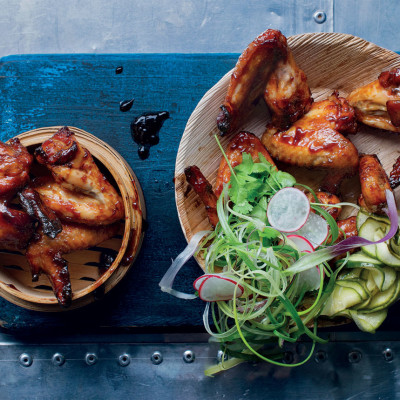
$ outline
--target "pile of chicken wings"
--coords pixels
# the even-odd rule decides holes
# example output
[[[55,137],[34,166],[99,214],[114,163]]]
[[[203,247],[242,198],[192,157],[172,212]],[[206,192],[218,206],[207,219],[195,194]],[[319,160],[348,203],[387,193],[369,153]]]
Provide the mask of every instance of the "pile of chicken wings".
[[[115,189],[100,171],[88,150],[81,146],[72,131],[67,127],[63,127],[36,149],[33,157],[17,138],[5,143],[0,143],[0,250],[25,251],[32,273],[32,280],[37,281],[41,273],[47,275],[59,304],[69,306],[73,298],[67,262],[62,256],[73,251],[85,249],[96,245],[114,236],[120,227],[118,221],[124,217],[124,208],[122,199]],[[33,177],[31,171],[34,160],[48,171],[40,176]]]
[[[376,155],[359,154],[357,149],[347,136],[356,133],[360,123],[395,132],[400,132],[400,68],[393,68],[380,74],[377,80],[355,90],[346,98],[340,97],[336,91],[325,100],[314,102],[305,73],[297,65],[284,35],[277,30],[269,29],[257,37],[241,55],[232,73],[227,93],[217,118],[217,125],[222,135],[236,133],[245,122],[260,99],[264,100],[270,115],[270,120],[260,141],[254,134],[242,131],[236,134],[228,145],[226,155],[233,167],[242,162],[242,152],[249,153],[256,163],[260,152],[274,165],[274,160],[301,167],[323,169],[329,172],[318,195],[321,204],[332,204],[339,201],[337,196],[341,182],[346,177],[359,174],[361,186],[360,205],[369,212],[380,213],[385,204],[385,189],[392,189],[400,184],[400,157],[395,163],[389,179]],[[187,167],[185,173],[188,183],[200,197],[205,205],[211,225],[215,226],[218,221],[215,205],[224,183],[229,182],[231,172],[223,156],[218,171],[215,191],[196,165]],[[354,216],[340,222],[340,226],[348,236],[357,235]]]

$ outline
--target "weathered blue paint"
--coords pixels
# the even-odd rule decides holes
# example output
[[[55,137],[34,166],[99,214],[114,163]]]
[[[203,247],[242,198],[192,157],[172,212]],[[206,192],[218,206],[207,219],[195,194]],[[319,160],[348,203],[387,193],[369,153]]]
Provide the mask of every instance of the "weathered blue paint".
[[[46,314],[24,310],[0,298],[0,320],[3,326],[21,332],[26,328],[60,328],[133,327],[198,327],[202,325],[203,304],[200,300],[190,301],[179,300],[160,291],[158,283],[172,260],[186,245],[179,223],[175,205],[173,180],[175,160],[180,139],[189,116],[205,92],[219,80],[236,62],[238,54],[168,55],[156,54],[140,55],[123,54],[119,55],[53,55],[13,56],[0,59],[0,140],[6,140],[19,133],[39,127],[65,124],[79,127],[94,134],[114,147],[128,162],[138,176],[145,195],[148,214],[148,228],[143,246],[135,265],[123,281],[101,301],[79,310],[55,314]],[[154,111],[167,110],[172,117],[166,121],[160,133],[160,143],[151,149],[150,157],[143,162],[137,155],[137,146],[131,138],[129,127],[134,117],[146,111]],[[201,271],[193,260],[179,276],[177,287],[191,291],[191,284]],[[119,112],[119,101],[133,97],[135,101],[133,108],[127,113]],[[114,69],[121,64],[124,72],[118,76]],[[391,328],[397,324],[393,319],[384,326]]]
[[[83,309],[57,315],[26,311],[0,298],[0,318],[8,328],[21,329],[25,327],[104,326],[122,327],[131,326],[200,326],[203,305],[200,300],[189,302],[176,299],[160,291],[158,283],[171,262],[186,245],[179,223],[174,198],[174,164],[181,136],[188,118],[203,94],[221,78],[236,63],[237,55],[226,55],[58,55],[14,56],[3,58],[0,64],[0,140],[6,140],[21,132],[39,127],[65,124],[79,127],[94,134],[114,147],[129,163],[137,175],[143,189],[148,213],[148,227],[142,249],[134,267],[126,277],[103,301]],[[130,122],[144,111],[168,110],[171,118],[165,122],[160,134],[160,143],[151,149],[150,157],[144,161],[139,159],[136,145],[130,136]],[[179,279],[188,291],[200,271],[195,262],[191,262]],[[132,97],[136,99],[132,109],[124,114],[119,109],[119,101]],[[123,74],[116,75],[115,68],[123,65]]]

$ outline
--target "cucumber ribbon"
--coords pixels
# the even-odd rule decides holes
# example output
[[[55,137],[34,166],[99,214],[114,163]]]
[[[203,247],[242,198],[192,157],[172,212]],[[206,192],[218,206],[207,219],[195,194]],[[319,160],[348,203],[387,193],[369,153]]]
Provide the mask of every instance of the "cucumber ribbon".
[[[286,269],[285,273],[289,275],[298,273],[309,269],[324,262],[328,261],[346,252],[358,247],[374,244],[378,244],[389,240],[396,234],[399,225],[398,220],[398,214],[393,193],[391,190],[386,189],[385,193],[386,197],[387,205],[383,210],[389,218],[390,222],[390,229],[386,235],[381,239],[374,242],[358,236],[354,236],[346,239],[335,245],[331,246],[325,248],[303,256],[289,267]]]

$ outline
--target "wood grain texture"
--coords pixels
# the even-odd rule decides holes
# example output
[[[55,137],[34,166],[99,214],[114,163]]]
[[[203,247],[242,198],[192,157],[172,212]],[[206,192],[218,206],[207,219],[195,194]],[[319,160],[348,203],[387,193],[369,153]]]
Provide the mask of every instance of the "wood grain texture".
[[[351,35],[334,33],[318,33],[292,36],[288,40],[296,61],[306,74],[315,101],[324,99],[337,89],[344,98],[355,88],[377,79],[380,72],[393,66],[400,66],[400,57],[395,53]],[[221,153],[214,137],[218,132],[216,125],[216,118],[228,88],[231,72],[228,72],[219,82],[206,93],[190,117],[181,140],[176,163],[176,199],[179,216],[184,233],[188,241],[198,231],[210,228],[204,207],[195,193],[188,188],[183,172],[188,165],[197,165],[209,181],[214,185],[218,168],[221,158]],[[361,153],[377,153],[388,173],[392,166],[399,154],[399,139],[397,135],[362,126],[359,132],[350,138]],[[254,112],[237,131],[244,130],[249,131],[260,137],[263,133],[269,118],[266,106],[261,100]],[[281,167],[294,175],[298,181],[317,189],[325,178],[327,172],[322,170],[311,171],[307,169],[280,165]],[[355,202],[359,194],[358,177],[343,182],[342,188],[342,200]],[[224,148],[230,140],[232,136],[219,137]],[[343,214],[345,218],[351,210],[347,209]],[[398,191],[396,200],[400,199]]]
[[[123,201],[125,212],[125,220],[121,224],[118,235],[100,244],[95,248],[74,252],[64,257],[68,260],[73,294],[70,309],[79,308],[96,300],[94,292],[100,288],[105,293],[111,290],[127,273],[138,253],[143,239],[142,220],[146,217],[146,213],[143,195],[136,177],[130,168],[117,152],[106,143],[87,132],[75,127],[70,127],[80,144],[89,151],[102,169],[109,174],[114,181]],[[24,255],[0,250],[0,296],[17,305],[31,310],[53,312],[59,312],[68,310],[59,306],[46,276],[42,275],[37,282],[33,282],[29,265]],[[37,129],[25,132],[17,136],[23,145],[33,152],[35,148],[48,139],[62,127],[56,126]],[[98,267],[101,253],[103,249],[111,249],[117,252],[116,258],[110,267],[105,271]],[[124,259],[130,259],[129,263],[125,263]]]

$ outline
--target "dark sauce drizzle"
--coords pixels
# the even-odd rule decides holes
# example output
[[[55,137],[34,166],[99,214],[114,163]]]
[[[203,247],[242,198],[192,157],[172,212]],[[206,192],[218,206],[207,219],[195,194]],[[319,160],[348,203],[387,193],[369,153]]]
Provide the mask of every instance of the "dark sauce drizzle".
[[[150,147],[159,144],[159,138],[158,134],[165,120],[169,119],[169,113],[166,111],[162,111],[160,112],[153,112],[145,113],[135,118],[135,119],[131,124],[131,134],[134,141],[139,145],[138,152],[139,156],[142,160],[147,159],[149,155]]]
[[[104,273],[110,268],[117,256],[118,252],[112,249],[104,249],[100,254],[100,260],[99,265],[100,273],[102,274]]]
[[[134,102],[134,98],[130,99],[132,100],[124,100],[120,102],[120,111],[125,112],[129,111],[131,109]]]
[[[115,71],[116,74],[121,74],[123,71],[123,67],[122,66],[118,66]]]

